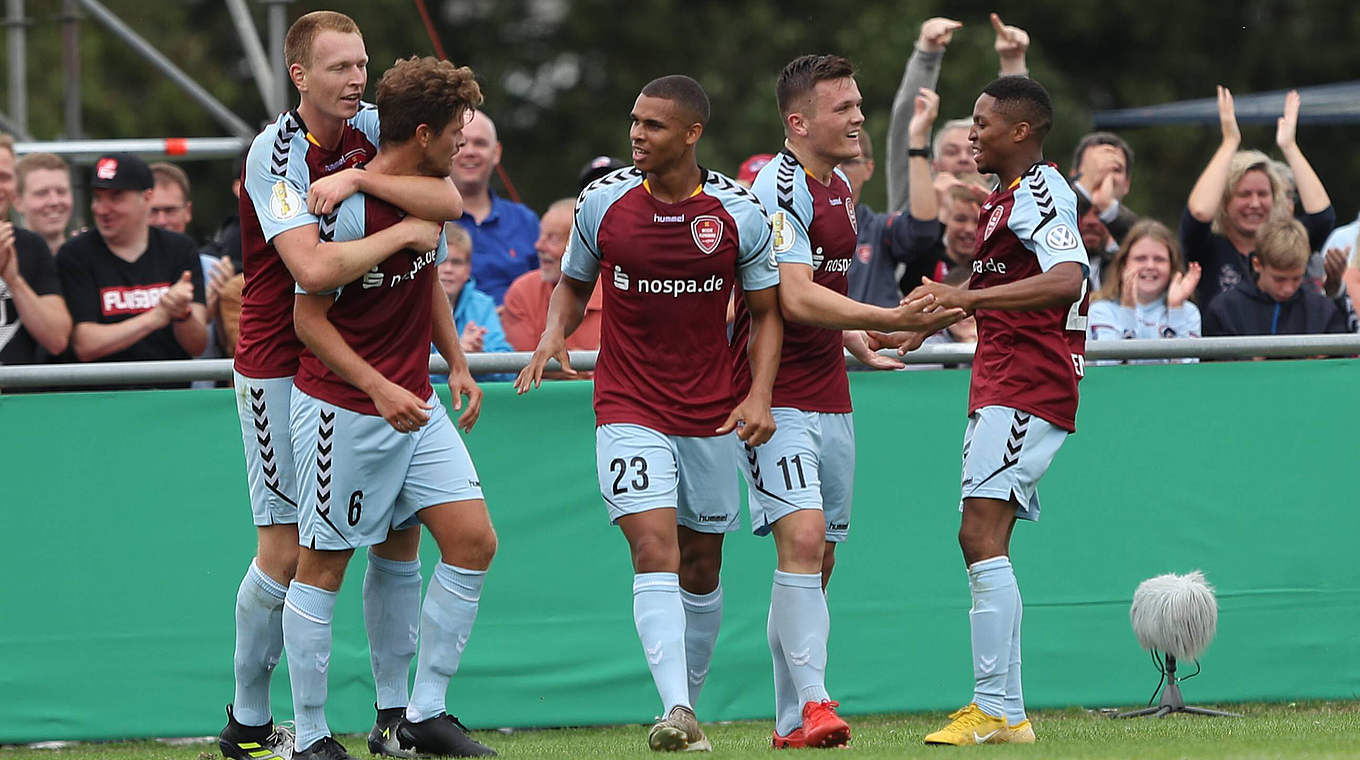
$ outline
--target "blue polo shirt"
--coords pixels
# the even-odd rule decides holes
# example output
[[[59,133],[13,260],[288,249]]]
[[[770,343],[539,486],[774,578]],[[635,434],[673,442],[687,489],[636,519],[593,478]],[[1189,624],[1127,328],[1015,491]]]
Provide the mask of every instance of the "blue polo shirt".
[[[489,215],[478,224],[467,212],[456,221],[466,229],[472,239],[471,276],[478,284],[478,289],[492,297],[496,305],[502,305],[505,292],[513,281],[521,274],[540,267],[534,245],[539,235],[539,219],[526,205],[501,198],[489,190],[492,205]]]

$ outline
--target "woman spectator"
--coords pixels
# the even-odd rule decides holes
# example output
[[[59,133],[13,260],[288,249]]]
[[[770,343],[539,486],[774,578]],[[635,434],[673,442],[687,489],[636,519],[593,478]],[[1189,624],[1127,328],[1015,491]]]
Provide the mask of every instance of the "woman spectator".
[[[1181,220],[1180,239],[1187,260],[1200,264],[1204,273],[1198,288],[1198,302],[1206,308],[1217,294],[1252,276],[1250,264],[1257,228],[1275,216],[1288,213],[1289,206],[1284,197],[1284,184],[1272,168],[1269,157],[1258,151],[1239,151],[1241,139],[1230,91],[1219,85],[1217,101],[1223,140],[1191,191]],[[1296,136],[1300,99],[1296,90],[1286,96],[1283,115],[1277,121],[1276,142],[1294,175],[1302,214],[1299,218],[1307,230],[1312,250],[1320,250],[1335,221],[1335,212],[1322,183],[1297,145]]]
[[[1131,228],[1111,264],[1108,278],[1102,288],[1093,295],[1088,317],[1088,331],[1090,340],[1145,339],[1188,337],[1201,337],[1201,315],[1196,305],[1189,300],[1201,278],[1201,265],[1192,262],[1186,269],[1177,240],[1166,226],[1154,220],[1144,219]]]

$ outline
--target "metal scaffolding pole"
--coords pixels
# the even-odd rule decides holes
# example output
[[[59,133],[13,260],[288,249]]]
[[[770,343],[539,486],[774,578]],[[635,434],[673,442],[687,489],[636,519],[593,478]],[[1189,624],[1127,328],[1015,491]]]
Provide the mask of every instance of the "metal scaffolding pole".
[[[212,95],[96,0],[78,0],[79,4],[97,21],[107,28],[187,93],[232,132],[243,137],[252,137],[256,132]]]
[[[286,110],[291,90],[291,82],[284,56],[284,42],[288,25],[287,14],[287,7],[293,0],[262,0],[267,9],[269,36],[269,53],[274,79],[282,104],[278,111]]]
[[[26,28],[29,22],[24,16],[24,0],[7,0],[7,14],[5,18],[8,60],[8,120],[13,131],[24,134],[28,132],[27,73]]]
[[[64,84],[64,111],[65,135],[67,139],[79,139],[83,136],[81,106],[78,0],[64,0],[61,20],[63,31],[63,48],[62,61]]]
[[[15,144],[15,151],[19,154],[38,152],[52,153],[74,159],[91,159],[108,153],[127,152],[158,158],[173,158],[181,160],[228,158],[237,156],[249,143],[248,139],[237,137],[199,138],[151,138],[42,141],[20,141]]]
[[[252,15],[244,0],[225,0],[240,39],[267,114],[281,113],[285,109],[283,93],[279,87],[279,80],[273,69],[261,43]]]

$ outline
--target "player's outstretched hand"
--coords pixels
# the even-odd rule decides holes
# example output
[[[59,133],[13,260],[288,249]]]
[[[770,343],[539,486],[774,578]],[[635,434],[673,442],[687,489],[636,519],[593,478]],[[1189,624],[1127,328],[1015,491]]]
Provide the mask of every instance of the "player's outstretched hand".
[[[860,362],[872,369],[883,370],[893,370],[905,368],[905,364],[892,357],[878,354],[876,349],[884,346],[874,346],[864,330],[848,330],[843,332],[843,344],[847,351]]]
[[[905,297],[895,310],[900,330],[933,332],[948,326],[964,318],[967,312],[957,306],[940,303],[936,295],[930,292],[923,292],[923,288],[917,288]]]
[[[559,334],[545,333],[527,365],[519,373],[514,383],[518,395],[522,395],[530,390],[541,386],[542,377],[548,361],[554,358],[558,360],[566,377],[574,379],[579,375],[570,365],[569,355],[565,346],[565,338]]]
[[[454,411],[462,411],[457,421],[457,427],[461,429],[466,433],[470,433],[479,418],[484,392],[473,379],[465,367],[462,371],[455,373],[451,371],[448,383],[451,393]],[[467,400],[465,409],[463,402],[464,396]]]
[[[924,142],[928,141],[932,126],[937,118],[939,111],[939,95],[934,91],[928,88],[922,87],[918,91],[914,101],[914,110],[908,126],[908,133],[914,143]]]
[[[360,169],[348,168],[316,180],[311,183],[307,193],[307,206],[310,213],[318,216],[331,213],[346,199],[358,191]]]
[[[973,310],[967,289],[960,288],[933,281],[923,276],[921,285],[914,289],[902,299],[902,304],[906,305],[928,295],[934,298],[934,306],[947,310],[957,308],[968,314]]]
[[[385,381],[371,397],[380,415],[398,432],[409,433],[419,429],[429,420],[429,413],[434,407],[403,387],[389,381]]]
[[[875,331],[866,331],[869,346],[875,350],[883,348],[896,348],[899,356],[904,356],[909,352],[920,347],[932,333],[927,331],[898,331],[890,333],[886,333]]]
[[[716,434],[726,434],[735,428],[739,439],[752,447],[766,443],[777,429],[768,402],[763,403],[749,395],[728,415],[726,420],[716,430]]]

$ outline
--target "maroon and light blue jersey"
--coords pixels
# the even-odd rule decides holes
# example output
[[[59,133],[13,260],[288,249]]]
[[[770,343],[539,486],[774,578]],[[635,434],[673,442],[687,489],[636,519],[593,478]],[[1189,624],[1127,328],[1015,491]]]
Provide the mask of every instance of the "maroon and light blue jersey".
[[[432,338],[434,287],[437,265],[447,257],[446,241],[441,233],[437,248],[423,252],[406,249],[396,252],[361,277],[337,290],[327,318],[347,344],[361,357],[385,377],[424,400],[433,394],[428,372],[429,348]],[[347,241],[361,239],[394,225],[405,215],[400,209],[375,197],[357,194],[347,198],[333,214],[320,218],[319,231],[322,240]],[[334,372],[309,349],[302,349],[294,385],[308,395],[358,413],[378,416],[379,412],[370,397]]]
[[[295,335],[292,320],[294,280],[272,242],[281,232],[320,221],[306,208],[306,198],[311,182],[345,168],[361,166],[376,156],[379,130],[377,109],[363,102],[357,114],[346,122],[337,149],[329,150],[318,145],[295,110],[283,114],[254,139],[245,163],[239,206],[242,235],[244,280],[239,336],[234,369],[249,378],[285,377],[295,374],[302,345]]]
[[[777,263],[797,263],[812,267],[814,283],[846,296],[848,289],[848,272],[857,244],[857,225],[852,194],[848,181],[839,169],[834,170],[830,183],[825,185],[813,178],[790,151],[784,150],[760,171],[750,189],[771,213],[774,251]],[[841,331],[785,321],[780,365],[773,389],[772,406],[826,413],[850,413],[852,409]],[[736,370],[743,388],[749,384],[750,374],[745,352],[750,320],[744,302],[739,301],[733,341]]]
[[[1088,303],[1084,278],[1081,297],[1072,305],[1032,311],[977,309],[978,344],[973,363],[968,413],[986,406],[1001,405],[1032,413],[1070,432],[1075,432],[1079,380],[1083,376]],[[979,216],[978,249],[973,261],[969,289],[993,287],[1036,276],[1063,262],[1076,262],[1089,272],[1088,258],[1077,229],[1076,198],[1066,181],[1051,163],[1036,164],[1010,186],[993,191],[982,207]]]
[[[573,232],[561,265],[566,276],[588,283],[603,275],[603,313],[600,356],[596,367],[594,401],[598,424],[635,423],[672,436],[711,436],[733,408],[736,397],[726,320],[728,299],[736,283],[748,291],[766,289],[778,284],[778,271],[772,255],[770,222],[757,198],[722,174],[705,170],[693,195],[678,203],[666,203],[651,196],[641,171],[632,166],[606,175],[585,189],[578,201]]]

